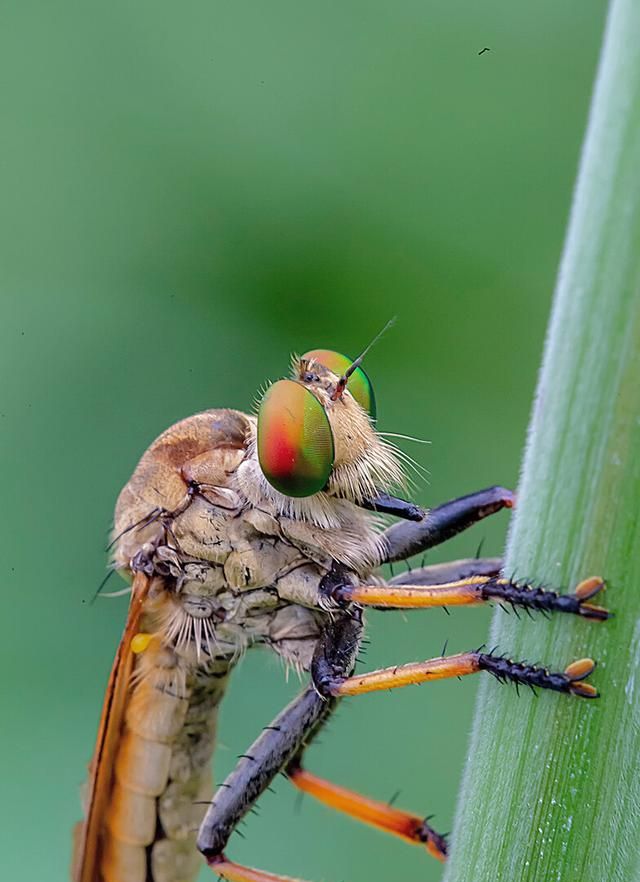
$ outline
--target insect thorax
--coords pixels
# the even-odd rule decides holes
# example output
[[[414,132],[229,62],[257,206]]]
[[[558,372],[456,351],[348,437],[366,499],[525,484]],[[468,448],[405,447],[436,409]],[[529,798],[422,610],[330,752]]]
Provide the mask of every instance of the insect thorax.
[[[146,611],[145,628],[188,666],[208,667],[214,658],[232,661],[247,647],[258,642],[270,646],[293,666],[307,670],[325,612],[319,586],[335,561],[347,565],[357,579],[369,575],[380,559],[380,533],[376,517],[348,501],[323,494],[318,509],[285,507],[271,492],[264,492],[255,455],[255,420],[236,411],[218,410],[198,414],[172,426],[149,447],[119,498],[115,518],[115,565],[122,569],[146,568],[155,578]]]

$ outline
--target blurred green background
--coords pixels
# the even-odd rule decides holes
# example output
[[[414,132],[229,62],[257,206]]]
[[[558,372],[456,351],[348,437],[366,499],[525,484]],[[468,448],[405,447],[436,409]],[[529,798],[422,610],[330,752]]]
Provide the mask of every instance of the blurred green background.
[[[115,497],[147,444],[172,421],[208,406],[249,408],[259,386],[287,371],[289,351],[323,346],[354,353],[394,314],[399,321],[367,359],[379,403],[380,428],[430,438],[432,446],[404,445],[432,474],[415,494],[426,505],[497,482],[515,485],[599,46],[606,3],[577,0],[419,2],[185,2],[7,2],[3,3],[0,60],[2,85],[0,195],[2,531],[3,586],[0,863],[3,879],[56,882],[67,880],[72,823],[80,816],[79,790],[92,749],[104,684],[126,611],[126,598],[89,603],[106,566],[104,546]],[[450,828],[477,684],[469,680],[347,701],[308,759],[314,770],[384,800],[400,789],[399,805],[435,816],[441,830]],[[319,882],[440,878],[440,867],[423,853],[304,801],[298,812],[294,795],[282,778],[228,849],[234,859]],[[453,652],[483,642],[489,613],[475,612],[370,615],[369,667],[438,654],[446,637]],[[256,650],[238,670],[223,709],[217,780],[298,685],[284,682],[279,662]],[[502,514],[432,556],[432,561],[474,553],[482,537],[486,554],[500,552],[508,519]]]

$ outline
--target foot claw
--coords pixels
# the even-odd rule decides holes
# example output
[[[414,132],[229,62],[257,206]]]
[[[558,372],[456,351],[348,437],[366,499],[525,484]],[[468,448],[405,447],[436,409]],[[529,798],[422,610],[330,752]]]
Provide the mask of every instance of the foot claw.
[[[576,587],[575,594],[578,599],[582,601],[590,599],[606,587],[604,580],[600,577],[594,576],[581,581]]]
[[[590,675],[595,668],[595,662],[589,658],[582,658],[571,663],[567,666],[564,672],[567,677],[572,681],[581,681]]]
[[[604,581],[601,577],[594,576],[581,581],[576,587],[574,595],[579,605],[578,613],[584,617],[599,620],[605,620],[613,616],[608,610],[601,606],[584,602],[589,600],[605,589],[606,585]]]
[[[596,688],[590,684],[580,682],[571,685],[570,689],[571,693],[579,697],[590,699],[599,698],[599,694]]]
[[[587,698],[598,698],[599,694],[596,688],[590,684],[582,682],[592,673],[595,668],[596,664],[591,658],[584,658],[575,661],[568,665],[564,672],[569,682],[569,691],[577,696]]]
[[[609,611],[605,608],[601,606],[593,604],[586,603],[581,605],[580,603],[579,614],[584,617],[596,620],[603,621],[613,617],[614,614]]]

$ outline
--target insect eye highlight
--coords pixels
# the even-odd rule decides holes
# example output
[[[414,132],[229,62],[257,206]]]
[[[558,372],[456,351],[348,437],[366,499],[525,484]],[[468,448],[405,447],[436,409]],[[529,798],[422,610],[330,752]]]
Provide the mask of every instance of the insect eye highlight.
[[[347,388],[354,398],[374,421],[376,417],[376,407],[375,398],[371,381],[362,368],[358,367],[348,379]],[[340,353],[331,350],[317,349],[305,353],[301,358],[307,360],[312,359],[323,365],[338,376],[342,376],[352,363],[352,359]]]
[[[257,438],[258,458],[262,472],[269,483],[280,492],[290,497],[305,497],[313,495],[325,487],[334,464],[334,441],[328,417],[320,401],[302,384],[293,380],[283,379],[273,384],[266,392],[259,407]]]

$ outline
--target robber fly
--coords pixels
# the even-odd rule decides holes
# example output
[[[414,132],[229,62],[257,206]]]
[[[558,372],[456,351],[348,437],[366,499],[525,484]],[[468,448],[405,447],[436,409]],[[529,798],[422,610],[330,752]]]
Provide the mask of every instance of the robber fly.
[[[586,680],[595,665],[590,659],[575,660],[561,674],[479,650],[354,674],[366,608],[400,609],[482,604],[491,600],[533,610],[566,612],[597,620],[607,619],[607,611],[589,601],[604,587],[600,577],[585,579],[571,595],[545,591],[502,576],[500,559],[475,559],[424,567],[385,582],[378,568],[432,548],[487,516],[514,504],[511,492],[496,486],[446,503],[427,512],[391,493],[404,484],[401,454],[376,430],[373,388],[360,363],[330,350],[315,350],[293,359],[292,375],[269,386],[254,417],[231,409],[208,410],[178,422],[158,437],[146,451],[116,503],[113,548],[114,566],[132,578],[128,617],[108,683],[87,790],[86,819],[76,828],[74,882],[190,882],[204,860],[219,877],[234,882],[279,882],[283,877],[237,865],[225,853],[235,827],[278,773],[284,772],[293,786],[333,808],[425,848],[435,859],[446,859],[448,842],[420,816],[362,796],[316,776],[304,766],[304,750],[343,697],[485,671],[500,679],[591,699],[598,693]],[[264,644],[305,675],[309,684],[258,736],[214,795],[211,777],[217,711],[232,669],[246,648]],[[402,520],[384,530],[380,513]]]

